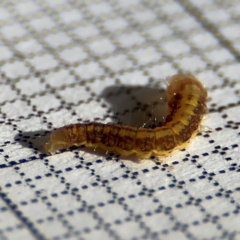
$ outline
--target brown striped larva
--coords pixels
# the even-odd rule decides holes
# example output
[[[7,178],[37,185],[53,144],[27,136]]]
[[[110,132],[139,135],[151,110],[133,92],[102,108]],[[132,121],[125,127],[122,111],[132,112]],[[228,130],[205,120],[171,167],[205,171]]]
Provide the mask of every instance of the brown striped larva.
[[[94,122],[83,124],[74,124],[62,127],[52,132],[50,136],[50,140],[46,143],[44,147],[47,152],[52,154],[58,150],[68,148],[72,146],[79,146],[84,145],[87,147],[101,148],[107,151],[111,151],[125,156],[135,154],[140,158],[146,158],[152,155],[160,155],[165,156],[174,150],[184,148],[191,138],[197,134],[201,121],[207,109],[206,104],[207,92],[201,83],[195,77],[178,74],[173,76],[168,79],[167,97],[168,103],[168,110],[166,119],[164,123],[161,127],[157,127],[153,129],[131,127],[131,126],[110,123],[105,124]]]

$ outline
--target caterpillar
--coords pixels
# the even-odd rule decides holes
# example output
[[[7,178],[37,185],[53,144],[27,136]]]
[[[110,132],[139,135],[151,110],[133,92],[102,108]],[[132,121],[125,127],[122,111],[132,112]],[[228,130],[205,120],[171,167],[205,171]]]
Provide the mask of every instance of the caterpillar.
[[[114,152],[121,155],[126,156],[134,154],[139,158],[147,158],[153,155],[158,156],[166,156],[176,149],[182,149],[197,133],[202,119],[207,109],[206,105],[207,95],[207,91],[199,80],[192,76],[177,74],[167,79],[167,96],[168,106],[167,115],[163,124],[159,127],[153,128],[137,128],[125,125],[110,123],[105,124],[94,122],[83,124],[78,123],[61,127],[51,133],[49,141],[44,146],[46,152],[52,154],[59,150],[68,148],[72,146],[79,146],[84,145],[87,147],[101,148],[104,150]]]

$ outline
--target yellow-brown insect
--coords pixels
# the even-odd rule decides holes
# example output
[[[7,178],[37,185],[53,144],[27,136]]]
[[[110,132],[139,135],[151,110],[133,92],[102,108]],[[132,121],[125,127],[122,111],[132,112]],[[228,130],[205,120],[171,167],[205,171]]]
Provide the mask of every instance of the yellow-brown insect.
[[[139,128],[135,128],[130,126],[110,123],[106,124],[98,123],[94,122],[85,124],[74,124],[62,127],[56,130],[50,135],[50,139],[45,145],[45,150],[52,154],[58,150],[68,148],[72,146],[79,146],[84,145],[87,147],[99,147],[107,151],[111,151],[125,156],[135,154],[140,158],[144,158],[153,155],[168,155],[172,150],[184,148],[184,147],[197,132],[202,119],[207,109],[206,104],[207,94],[206,90],[200,82],[195,77],[183,75],[174,75],[168,79],[167,97],[168,103],[168,111],[166,119],[164,123],[161,127],[157,127],[153,129]]]

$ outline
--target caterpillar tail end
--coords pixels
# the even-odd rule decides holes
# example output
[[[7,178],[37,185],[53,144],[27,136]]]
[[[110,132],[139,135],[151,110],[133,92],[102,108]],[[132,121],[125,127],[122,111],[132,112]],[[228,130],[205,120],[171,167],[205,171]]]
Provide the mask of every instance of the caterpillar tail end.
[[[72,145],[67,144],[61,141],[52,141],[52,139],[51,139],[46,143],[44,144],[43,149],[44,153],[52,155],[56,153],[57,151],[71,147]]]
[[[52,155],[56,152],[54,145],[52,143],[50,139],[48,142],[44,144],[43,149],[43,151],[45,154]]]
[[[57,151],[63,149],[67,147],[62,144],[63,143],[57,142],[53,143],[51,139],[46,143],[44,144],[43,149],[44,153],[51,155],[55,154]]]

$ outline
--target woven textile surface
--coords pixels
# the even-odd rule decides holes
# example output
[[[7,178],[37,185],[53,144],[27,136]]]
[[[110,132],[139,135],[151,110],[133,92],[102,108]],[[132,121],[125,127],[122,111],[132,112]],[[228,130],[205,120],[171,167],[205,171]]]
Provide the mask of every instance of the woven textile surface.
[[[60,0],[0,0],[0,133],[0,240],[25,239],[70,239],[93,240],[98,239],[129,240],[154,239],[240,239],[240,61],[240,0],[223,1],[219,0]],[[65,125],[93,121],[103,123],[111,122],[138,127],[150,127],[162,121],[166,110],[166,78],[178,73],[190,74],[197,77],[208,90],[207,113],[200,127],[200,131],[184,149],[174,151],[168,156],[138,161],[132,157],[119,156],[97,148],[75,147],[64,149],[52,155],[44,154],[42,147],[49,138],[51,131]]]

